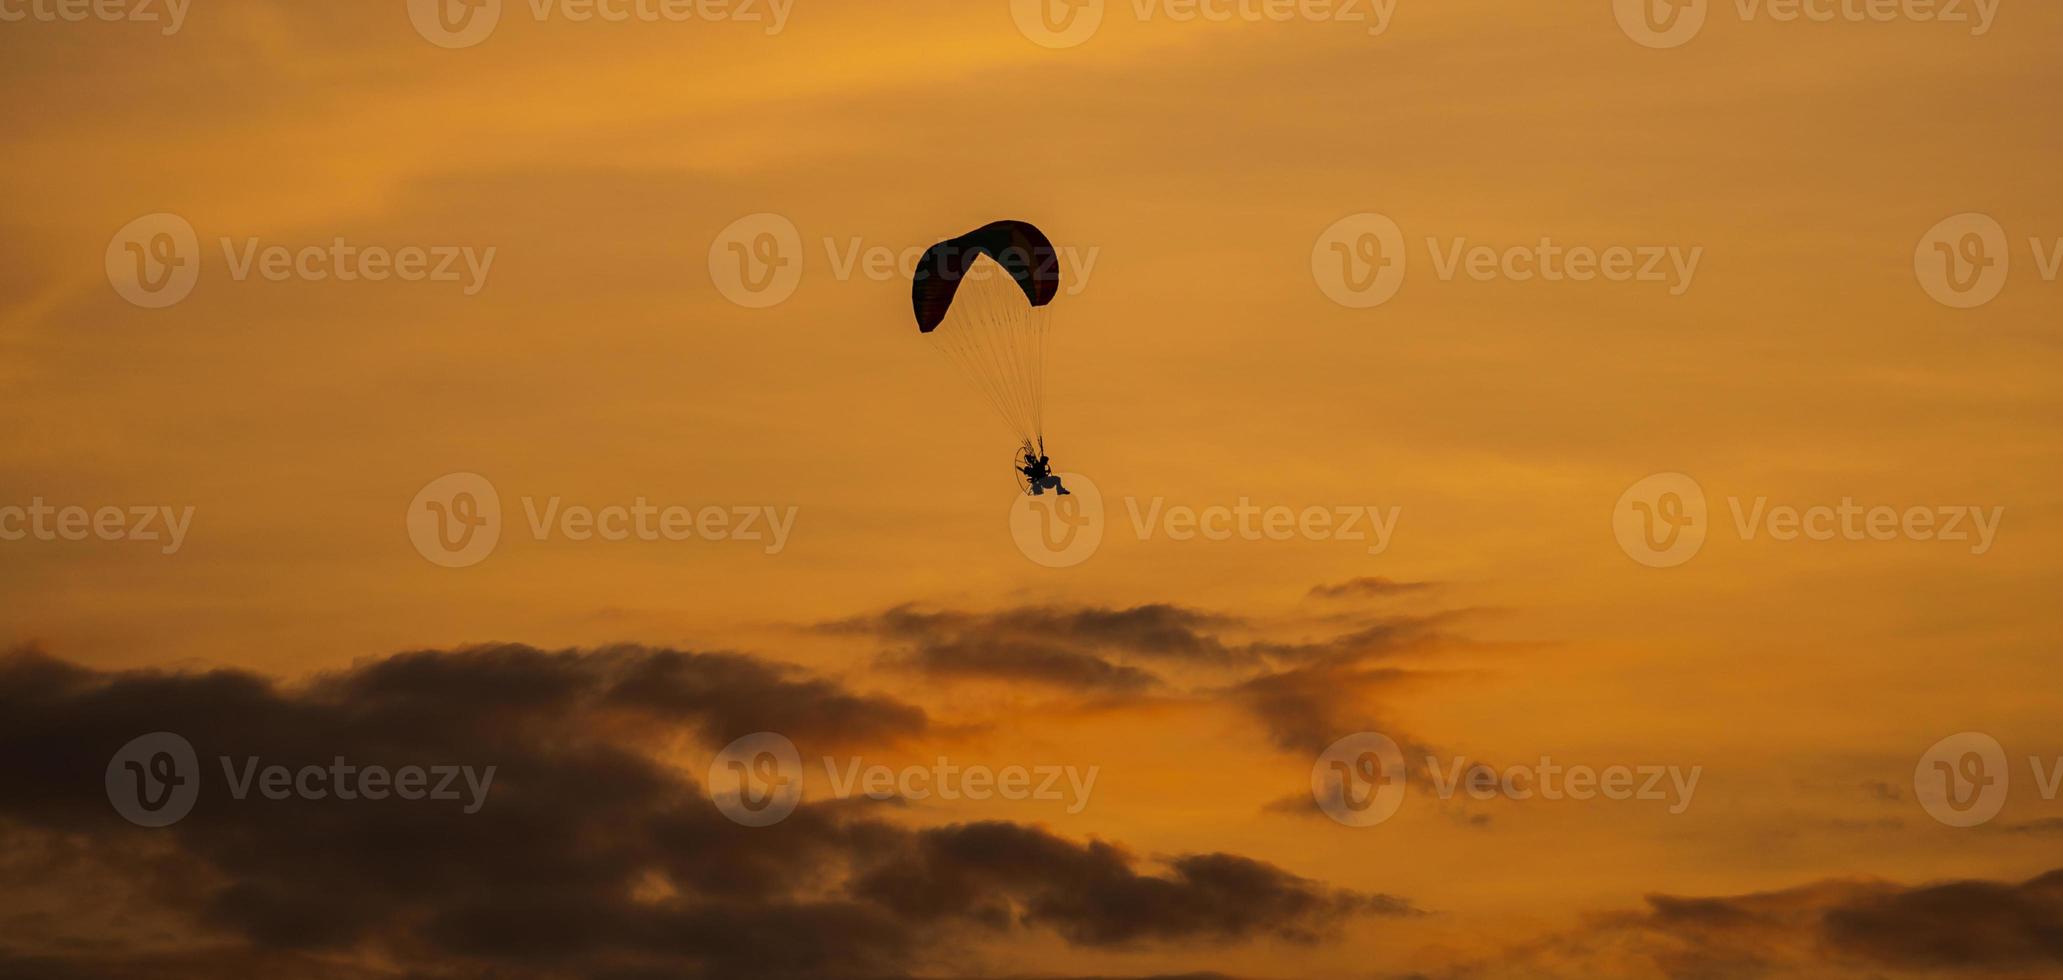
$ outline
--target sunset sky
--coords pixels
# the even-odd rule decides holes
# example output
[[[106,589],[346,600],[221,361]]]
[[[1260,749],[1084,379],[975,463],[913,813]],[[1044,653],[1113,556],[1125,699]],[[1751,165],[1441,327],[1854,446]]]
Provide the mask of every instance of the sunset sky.
[[[1776,0],[1698,3],[1694,37],[1641,34],[1639,0],[1277,3],[1122,0],[762,0],[584,22],[568,0],[486,0],[473,36],[438,35],[434,3],[120,2],[158,20],[64,20],[56,0],[0,0],[0,415],[0,765],[0,977],[966,977],[1951,977],[2063,973],[2063,769],[2063,561],[2063,316],[2063,6],[1963,0],[1948,23],[1901,5],[1819,2],[1833,20],[1785,19]],[[1047,355],[1046,446],[1103,534],[1080,562],[1048,568],[1012,524],[1057,505],[1020,496],[1007,465],[1016,440],[910,323],[908,260],[928,245],[1002,217],[1036,222],[1067,257]],[[448,805],[230,798],[215,758],[500,766],[477,814]],[[841,800],[832,775],[849,760],[896,769],[952,764],[1096,772],[1082,800]],[[205,779],[197,809],[172,827],[133,827],[103,789],[126,742],[162,730],[192,741]],[[532,512],[648,505],[792,518],[776,540],[604,540],[532,530]],[[1666,799],[1440,798],[1439,771],[1539,764],[1660,771]],[[760,731],[791,739],[802,757],[801,807],[774,827],[739,827],[711,797],[727,744]],[[1393,818],[1350,827],[1311,785],[1335,741],[1364,732],[1392,740],[1410,774]],[[1392,517],[1380,542],[1295,531],[1190,539],[1157,516],[1240,507]],[[412,537],[471,473],[499,497],[498,544],[454,568]],[[325,258],[267,279],[259,256],[346,246],[451,256],[452,279],[340,281]],[[1934,761],[1968,775],[1974,732],[2003,750],[1996,815],[1956,828],[1926,796]],[[178,538],[28,532],[35,506],[191,516]],[[190,294],[138,304],[127,258],[158,256],[168,214],[194,231]],[[1624,532],[1674,504],[1679,473],[1703,496],[1702,547],[1664,559]],[[1538,275],[1540,247],[1632,254],[1627,282]],[[1332,270],[1395,226],[1394,294],[1367,295]],[[768,230],[781,244],[778,293],[742,291],[725,262]],[[1775,511],[1848,506],[1863,532],[1789,536]]]

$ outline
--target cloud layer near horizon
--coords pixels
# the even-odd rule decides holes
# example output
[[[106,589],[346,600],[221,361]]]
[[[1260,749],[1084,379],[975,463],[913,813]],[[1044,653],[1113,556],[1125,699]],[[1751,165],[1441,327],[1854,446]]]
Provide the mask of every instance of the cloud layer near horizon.
[[[1358,917],[1411,915],[1407,900],[1334,888],[1241,855],[1199,852],[1150,861],[1113,842],[1071,840],[1034,826],[990,819],[912,829],[862,805],[806,803],[776,826],[748,829],[726,819],[666,747],[714,748],[750,731],[785,731],[805,752],[887,745],[926,734],[925,711],[750,656],[629,647],[556,651],[503,645],[394,655],[288,686],[245,672],[100,671],[28,651],[0,658],[0,759],[23,788],[0,801],[0,827],[23,886],[16,899],[61,910],[100,895],[120,896],[121,918],[161,924],[146,935],[96,933],[93,925],[12,907],[0,944],[21,971],[54,975],[209,977],[257,972],[376,977],[383,962],[406,963],[417,975],[461,977],[892,975],[937,967],[956,944],[1033,933],[1085,948],[1167,943],[1318,942]],[[298,768],[344,758],[360,765],[494,764],[491,796],[476,814],[429,802],[230,799],[209,769],[219,756]],[[197,748],[207,789],[194,813],[165,831],[129,827],[109,808],[100,773],[125,741],[150,731],[177,731]]]

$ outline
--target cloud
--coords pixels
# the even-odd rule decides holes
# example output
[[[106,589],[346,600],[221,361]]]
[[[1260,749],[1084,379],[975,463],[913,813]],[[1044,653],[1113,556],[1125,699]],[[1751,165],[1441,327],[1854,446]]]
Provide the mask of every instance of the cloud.
[[[1176,665],[1222,666],[1252,663],[1253,653],[1231,649],[1210,630],[1237,624],[1237,619],[1167,604],[1151,604],[1128,608],[1029,606],[984,613],[899,606],[875,615],[841,620],[819,627],[826,632],[873,636],[891,645],[886,661],[934,676],[1043,682],[1072,689],[1116,693],[1136,692],[1160,684],[1159,676],[1125,661],[1141,659]]]
[[[1308,593],[1309,598],[1333,600],[1369,598],[1383,598],[1424,592],[1433,588],[1433,582],[1400,582],[1383,577],[1362,577],[1335,584],[1314,586]]]
[[[98,671],[29,651],[0,658],[0,762],[15,778],[0,807],[12,898],[0,906],[0,968],[30,975],[175,978],[250,975],[389,977],[396,962],[420,977],[886,976],[949,962],[969,935],[1040,933],[1074,945],[1325,937],[1351,916],[1400,914],[1403,900],[1336,890],[1253,859],[1224,854],[1176,855],[1157,873],[1113,844],[1075,842],[1042,829],[997,822],[911,830],[858,803],[805,803],[778,825],[748,829],[722,817],[679,753],[712,750],[742,732],[787,732],[807,758],[829,747],[899,744],[927,733],[922,710],[755,657],[624,646],[555,652],[508,644],[388,656],[288,686],[245,671]],[[233,797],[222,769],[249,761],[286,767],[460,765],[497,767],[487,803],[468,815],[457,802]],[[131,737],[159,730],[180,733],[200,756],[202,797],[186,819],[158,831],[129,826],[110,806],[102,780],[108,761]]]
[[[1969,880],[1910,886],[1876,880],[1829,880],[1777,891],[1722,897],[1649,896],[1646,910],[1597,915],[1584,929],[1515,946],[1494,958],[1468,961],[1428,976],[1459,977],[1522,975],[1548,978],[1632,975],[1685,977],[1978,976],[2053,974],[2063,970],[2063,868],[2019,883]]]
[[[1228,942],[1264,935],[1297,942],[1315,942],[1355,914],[1399,916],[1416,912],[1404,899],[1334,890],[1258,861],[1227,854],[1190,855],[1172,860],[1166,875],[1141,875],[1123,849],[1099,841],[1080,845],[1014,824],[988,822],[923,830],[888,862],[860,878],[855,888],[917,921],[966,918],[1000,929],[1016,921],[1052,928],[1079,945],[1120,945],[1144,939],[1211,939]]]
[[[1383,707],[1387,697],[1425,672],[1389,661],[1466,642],[1450,630],[1467,612],[1359,617],[1346,630],[1317,638],[1275,638],[1293,627],[1166,604],[1154,604],[1122,609],[1041,605],[982,612],[895,607],[878,614],[835,621],[817,627],[825,633],[874,637],[888,645],[883,661],[937,679],[976,679],[1039,684],[1070,692],[1122,698],[1167,691],[1199,701],[1223,701],[1250,715],[1282,751],[1316,754],[1345,734],[1381,730],[1411,748],[1418,744],[1392,729]],[[1127,658],[1151,661],[1160,672],[1150,671]]]
[[[1329,665],[1262,674],[1235,685],[1225,692],[1229,698],[1246,709],[1264,727],[1270,739],[1282,750],[1315,755],[1343,736],[1358,732],[1385,732],[1397,737],[1378,708],[1384,697],[1412,679],[1411,672],[1390,668],[1362,669]]]

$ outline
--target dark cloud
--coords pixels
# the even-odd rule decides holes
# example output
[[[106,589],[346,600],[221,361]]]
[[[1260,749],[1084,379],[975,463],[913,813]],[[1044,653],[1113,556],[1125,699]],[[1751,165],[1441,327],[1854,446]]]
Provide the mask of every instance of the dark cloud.
[[[990,640],[953,639],[927,643],[892,660],[896,663],[938,678],[981,678],[1042,683],[1082,692],[1132,694],[1160,686],[1160,679],[1145,670],[1112,662],[1057,643],[1007,638]]]
[[[1403,684],[1413,679],[1412,672],[1390,668],[1368,669],[1328,665],[1261,674],[1231,687],[1225,695],[1243,707],[1263,726],[1272,742],[1282,750],[1316,756],[1340,737],[1359,732],[1383,732],[1410,748],[1379,708]]]
[[[861,877],[854,889],[916,920],[967,919],[1000,929],[1017,922],[1054,929],[1075,943],[1095,946],[1118,945],[1148,939],[1202,938],[1229,941],[1265,936],[1312,943],[1355,914],[1408,915],[1415,911],[1408,902],[1391,896],[1354,894],[1329,888],[1252,859],[1224,854],[1192,855],[1172,860],[1165,875],[1141,875],[1123,849],[1101,842],[1078,844],[1014,824],[987,822],[921,831],[886,863]]]
[[[1324,639],[1295,642],[1261,641],[1245,645],[1245,652],[1267,663],[1280,666],[1318,664],[1349,666],[1370,660],[1429,650],[1460,641],[1446,627],[1468,614],[1457,612],[1445,612],[1426,615],[1401,615],[1385,617]]]
[[[1314,586],[1307,595],[1311,598],[1331,600],[1373,598],[1384,598],[1424,592],[1433,588],[1433,582],[1400,582],[1382,577],[1361,577],[1330,585]]]
[[[1287,631],[1284,626],[1165,604],[1120,609],[1039,606],[980,612],[895,607],[879,614],[824,624],[822,631],[875,638],[887,645],[886,662],[936,678],[1031,682],[1082,695],[1126,697],[1157,691],[1230,703],[1254,717],[1274,744],[1286,751],[1316,754],[1345,734],[1382,731],[1410,748],[1417,743],[1392,729],[1383,706],[1398,687],[1422,675],[1419,670],[1385,662],[1466,642],[1450,630],[1467,612],[1361,617],[1347,629],[1313,639],[1253,638],[1258,634]],[[1193,683],[1184,691],[1168,676],[1127,662],[1127,658],[1147,659],[1166,672],[1183,671]],[[1324,589],[1375,588],[1351,583]]]
[[[1472,960],[1426,976],[1465,977],[1531,976],[1544,978],[1626,976],[1798,978],[1840,976],[2063,976],[2063,869],[2022,882],[1953,881],[1914,886],[1869,880],[1830,880],[1778,891],[1723,897],[1649,896],[1646,910],[1595,916],[1585,929],[1516,946],[1495,957]]]
[[[809,759],[833,747],[903,744],[928,730],[920,709],[750,656],[631,647],[559,651],[500,645],[375,659],[289,687],[247,672],[96,671],[31,652],[0,657],[0,765],[13,775],[0,812],[11,898],[0,903],[0,975],[186,978],[233,976],[496,978],[760,976],[890,976],[950,962],[957,936],[1040,930],[1077,944],[1324,936],[1350,916],[1397,913],[1402,901],[1331,889],[1263,863],[1229,855],[1175,856],[1156,874],[1110,844],[1073,842],[1040,829],[997,823],[912,830],[859,803],[806,803],[773,827],[743,828],[720,814],[696,778],[669,759],[676,748],[712,749],[745,732],[783,731]],[[218,758],[287,766],[495,765],[488,803],[469,815],[459,802],[232,798]],[[161,730],[185,736],[201,759],[203,794],[190,816],[163,830],[136,828],[117,816],[102,785],[107,762],[131,737]],[[63,922],[51,909],[110,911]]]
[[[1039,606],[984,613],[897,607],[876,615],[842,620],[821,627],[828,632],[873,636],[888,646],[887,662],[938,677],[1038,682],[1084,692],[1135,693],[1161,684],[1158,676],[1127,661],[1144,660],[1191,666],[1231,666],[1253,663],[1254,653],[1230,648],[1211,631],[1237,623],[1233,618],[1165,604],[1152,604],[1123,609]]]
[[[1850,954],[1884,964],[1905,967],[1995,967],[2001,969],[2038,969],[2063,973],[2063,869],[2017,884],[1983,881],[1955,881],[1908,889],[1888,888],[1867,890],[1827,909],[1821,921],[1821,931],[1834,946]]]

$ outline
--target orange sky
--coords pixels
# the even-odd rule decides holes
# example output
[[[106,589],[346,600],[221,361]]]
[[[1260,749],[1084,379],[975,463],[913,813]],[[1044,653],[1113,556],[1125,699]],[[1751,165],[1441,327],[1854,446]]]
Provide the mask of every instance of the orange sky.
[[[1327,941],[1090,948],[1034,931],[975,943],[918,972],[1375,976],[1463,968],[1527,946],[1532,969],[1654,976],[1653,963],[1538,953],[1652,893],[1741,896],[1841,879],[2022,881],[2051,869],[2060,808],[2035,790],[2024,759],[2056,759],[2059,413],[2058,189],[2061,8],[2007,2],[1987,31],[1938,22],[1789,22],[1717,1],[1689,44],[1650,49],[1623,32],[1609,4],[1400,3],[1382,34],[1342,21],[1207,21],[1111,1],[1085,44],[1047,48],[1017,28],[1008,2],[794,3],[785,23],[579,23],[512,0],[483,44],[448,51],[417,34],[402,4],[202,3],[171,36],[142,23],[0,22],[6,153],[0,155],[0,505],[194,508],[178,553],[138,541],[0,540],[0,647],[23,644],[99,671],[232,666],[290,682],[396,652],[506,641],[550,649],[623,643],[761,654],[926,708],[940,728],[876,756],[1101,767],[1088,807],[927,804],[897,818],[913,827],[1000,818],[1154,855],[1230,851],[1345,889],[1407,897],[1425,917],[1355,919]],[[1227,642],[1315,642],[1375,621],[1439,615],[1437,636],[1380,660],[1400,672],[1345,698],[1441,758],[1703,767],[1694,801],[1681,815],[1649,802],[1410,801],[1393,821],[1360,830],[1273,805],[1307,792],[1312,750],[1275,739],[1228,694],[1239,676],[1170,664],[1149,698],[897,670],[891,638],[818,627],[887,610],[1127,609],[1156,603],[1223,615]],[[1104,544],[1077,567],[1042,568],[1012,541],[1008,433],[910,327],[904,275],[840,274],[854,246],[899,254],[1002,216],[1033,220],[1090,270],[1056,302],[1045,420],[1054,461],[1101,492]],[[752,542],[533,540],[522,501],[795,509],[778,554]],[[224,247],[325,245],[494,249],[476,295],[454,282],[239,281]],[[1745,539],[1728,501],[1776,506],[1970,507],[2002,514],[1993,542]],[[1188,541],[1135,531],[1132,512],[1164,505],[1398,508],[1386,549],[1335,540]],[[1701,249],[1688,283],[1476,280],[1439,271],[1453,244],[1532,247]],[[1913,767],[1938,739],[1973,730],[1997,737],[2017,770],[2004,814],[1982,828],[1945,828],[1914,802]],[[501,497],[501,544],[476,566],[440,568],[412,547],[405,516],[424,485],[453,472],[484,475]],[[1704,549],[1674,569],[1631,561],[1613,534],[1615,501],[1640,479],[1691,474],[1710,502]],[[1975,211],[2005,229],[2011,276],[1995,300],[1965,311],[1935,301],[1915,275],[1915,248],[1943,218]],[[145,310],[111,289],[106,256],[118,229],[159,211],[183,217],[199,237],[197,285],[176,305]],[[1392,218],[1407,247],[1401,289],[1371,309],[1334,303],[1313,274],[1327,228],[1361,212]],[[800,278],[784,301],[754,309],[727,300],[709,260],[727,226],[764,213],[796,229]],[[1354,601],[1312,597],[1312,587],[1376,578],[1428,587]],[[681,749],[696,775],[719,745]]]

